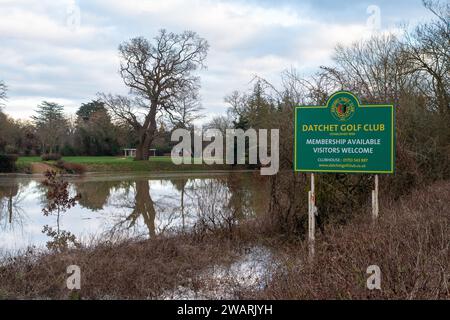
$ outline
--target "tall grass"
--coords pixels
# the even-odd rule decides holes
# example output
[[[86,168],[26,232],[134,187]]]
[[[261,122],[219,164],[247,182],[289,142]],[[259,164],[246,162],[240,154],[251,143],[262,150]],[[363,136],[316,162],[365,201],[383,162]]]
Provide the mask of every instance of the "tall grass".
[[[286,244],[280,248],[280,263],[267,288],[262,292],[246,294],[245,298],[283,299],[450,299],[450,208],[448,204],[450,197],[450,181],[436,183],[429,187],[416,190],[411,194],[396,201],[382,202],[380,218],[373,222],[368,214],[356,218],[344,225],[332,224],[326,225],[323,233],[319,233],[316,240],[316,254],[312,262],[308,261],[308,249],[305,242]],[[366,271],[369,265],[378,265],[381,270],[381,290],[367,290],[366,280],[369,276]]]

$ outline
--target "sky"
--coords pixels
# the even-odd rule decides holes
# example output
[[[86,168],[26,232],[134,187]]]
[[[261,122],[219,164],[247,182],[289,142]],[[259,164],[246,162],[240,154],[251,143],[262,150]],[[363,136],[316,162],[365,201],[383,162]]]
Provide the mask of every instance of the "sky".
[[[413,24],[426,19],[429,15],[420,0],[375,1],[297,0],[275,1],[263,0],[257,1],[233,0],[229,1],[197,0],[0,0],[0,78],[8,87],[8,97],[4,111],[15,118],[27,119],[34,114],[34,109],[43,100],[58,102],[64,105],[66,113],[73,115],[81,104],[96,98],[98,92],[125,94],[129,93],[118,72],[119,62],[117,49],[120,43],[138,35],[152,40],[161,28],[177,33],[187,30],[195,31],[209,42],[210,48],[206,62],[207,68],[199,72],[202,87],[200,93],[206,119],[224,113],[228,107],[223,98],[235,90],[245,90],[250,88],[252,78],[257,75],[277,84],[282,71],[294,67],[303,75],[311,74],[321,65],[328,65],[332,63],[333,50],[337,43],[349,44],[358,41],[378,32],[398,32],[399,26],[405,23]]]

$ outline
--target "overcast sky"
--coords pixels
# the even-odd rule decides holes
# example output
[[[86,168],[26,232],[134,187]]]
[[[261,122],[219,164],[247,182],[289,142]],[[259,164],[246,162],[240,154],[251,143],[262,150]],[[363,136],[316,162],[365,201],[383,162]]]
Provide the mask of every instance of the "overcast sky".
[[[423,7],[420,0],[378,1],[338,1],[334,0],[304,1],[279,1],[147,0],[0,0],[0,79],[5,81],[9,89],[5,112],[17,118],[29,118],[37,105],[43,100],[59,102],[66,106],[66,113],[74,113],[81,103],[94,99],[97,92],[128,93],[118,73],[118,62],[117,47],[121,42],[135,36],[154,37],[161,27],[173,32],[192,30],[208,40],[210,49],[207,60],[208,69],[200,72],[202,87],[201,94],[202,102],[208,117],[223,113],[227,107],[223,100],[224,96],[235,90],[243,90],[249,87],[249,82],[255,74],[276,82],[284,69],[295,67],[304,75],[311,74],[318,66],[330,63],[333,49],[338,42],[349,43],[368,36],[376,31],[377,7],[379,11],[381,32],[395,29],[404,22],[415,23],[428,17],[428,13]]]

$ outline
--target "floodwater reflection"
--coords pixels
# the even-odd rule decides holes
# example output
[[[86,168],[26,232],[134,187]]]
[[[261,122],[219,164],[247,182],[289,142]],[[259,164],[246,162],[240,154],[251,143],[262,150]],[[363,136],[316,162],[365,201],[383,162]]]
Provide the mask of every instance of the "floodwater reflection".
[[[81,194],[76,206],[68,210],[60,220],[58,227],[74,235],[79,242],[86,242],[93,238],[99,237],[113,240],[136,237],[153,237],[159,234],[173,234],[179,232],[188,232],[193,228],[207,229],[221,227],[227,228],[240,221],[264,212],[267,208],[267,180],[256,173],[248,172],[232,173],[201,174],[145,175],[141,174],[129,175],[91,175],[67,178],[71,195]],[[42,215],[42,209],[46,203],[46,189],[42,183],[42,177],[32,176],[0,176],[0,250],[13,251],[24,249],[30,246],[44,247],[49,240],[47,235],[42,232],[43,226],[55,224],[54,217]]]

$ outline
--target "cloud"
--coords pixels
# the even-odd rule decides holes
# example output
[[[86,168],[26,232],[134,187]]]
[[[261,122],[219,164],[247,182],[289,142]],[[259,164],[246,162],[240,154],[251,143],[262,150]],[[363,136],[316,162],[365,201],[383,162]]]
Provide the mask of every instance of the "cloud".
[[[9,99],[5,110],[14,116],[26,118],[33,114],[31,110],[44,99],[64,102],[72,113],[80,104],[94,98],[97,91],[117,93],[127,93],[118,73],[117,45],[134,36],[154,37],[161,27],[177,33],[187,29],[195,31],[211,43],[207,61],[208,69],[201,71],[202,87],[201,93],[203,104],[208,114],[219,114],[227,110],[222,98],[234,90],[247,88],[252,77],[257,74],[274,82],[279,81],[280,72],[293,66],[306,73],[322,64],[329,64],[334,47],[338,42],[349,43],[371,34],[366,26],[367,6],[371,3],[351,2],[337,6],[331,1],[280,2],[236,0],[232,1],[194,0],[130,0],[60,1],[2,0],[0,4],[0,40],[2,47],[0,54],[0,76],[9,86]],[[408,16],[408,10],[417,11],[421,5],[402,2],[397,7],[393,4],[381,1],[382,18],[391,24]],[[397,21],[389,12],[394,12],[399,16]],[[78,7],[80,15],[76,17]]]

